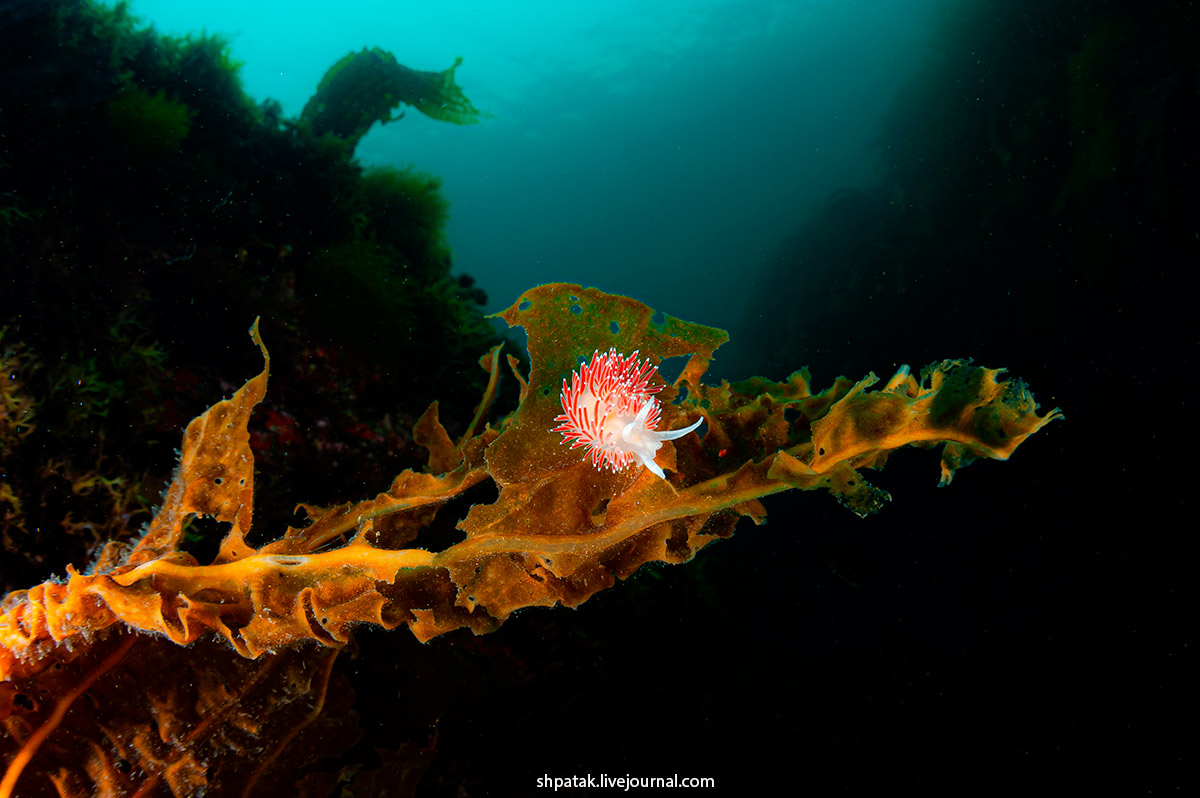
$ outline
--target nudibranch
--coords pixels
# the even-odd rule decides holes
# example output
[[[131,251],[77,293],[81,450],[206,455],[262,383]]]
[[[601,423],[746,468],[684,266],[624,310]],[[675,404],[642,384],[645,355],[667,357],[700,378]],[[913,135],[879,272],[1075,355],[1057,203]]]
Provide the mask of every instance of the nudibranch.
[[[657,428],[661,414],[660,404],[654,396],[663,386],[652,386],[649,382],[658,369],[648,360],[640,361],[636,350],[627,357],[614,349],[605,354],[596,351],[591,361],[572,374],[570,384],[564,378],[561,396],[563,414],[553,419],[561,424],[550,431],[562,433],[565,442],[572,442],[571,448],[586,447],[594,466],[599,469],[607,467],[618,473],[636,462],[665,480],[665,474],[654,458],[664,441],[677,439],[693,431],[703,423],[703,417],[686,428],[658,432]]]

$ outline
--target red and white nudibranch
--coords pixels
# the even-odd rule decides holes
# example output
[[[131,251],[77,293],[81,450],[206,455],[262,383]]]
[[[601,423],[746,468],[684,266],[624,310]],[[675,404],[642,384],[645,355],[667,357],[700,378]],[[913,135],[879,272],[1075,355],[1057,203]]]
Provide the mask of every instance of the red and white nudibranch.
[[[649,382],[658,369],[647,359],[644,363],[638,360],[638,350],[627,357],[614,349],[605,354],[595,352],[591,361],[572,374],[570,385],[564,378],[561,396],[563,413],[554,419],[562,424],[550,431],[562,433],[565,442],[572,442],[571,448],[586,447],[594,466],[599,469],[607,467],[618,473],[636,461],[662,479],[665,474],[654,458],[663,441],[678,439],[699,427],[703,418],[682,429],[659,432],[657,428],[661,413],[659,401],[652,395],[662,390],[662,386],[651,386]]]

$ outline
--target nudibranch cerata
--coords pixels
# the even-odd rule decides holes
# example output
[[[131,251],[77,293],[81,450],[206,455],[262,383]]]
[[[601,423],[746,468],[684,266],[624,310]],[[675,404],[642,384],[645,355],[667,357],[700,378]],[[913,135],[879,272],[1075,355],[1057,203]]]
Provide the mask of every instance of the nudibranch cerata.
[[[572,374],[570,384],[564,378],[561,396],[563,413],[554,419],[562,424],[550,431],[562,433],[565,442],[571,441],[571,448],[586,447],[594,466],[599,469],[607,467],[618,473],[636,461],[662,479],[665,474],[654,458],[664,441],[677,439],[693,431],[703,423],[703,417],[686,428],[658,432],[657,428],[661,414],[660,402],[652,395],[662,390],[662,386],[652,386],[649,382],[658,369],[648,360],[639,362],[637,350],[627,357],[614,349],[605,354],[595,352],[591,361]]]

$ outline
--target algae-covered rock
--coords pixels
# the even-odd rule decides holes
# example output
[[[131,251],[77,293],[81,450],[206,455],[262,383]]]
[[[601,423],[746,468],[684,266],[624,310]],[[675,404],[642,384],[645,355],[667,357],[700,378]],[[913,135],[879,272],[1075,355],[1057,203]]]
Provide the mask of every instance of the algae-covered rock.
[[[460,56],[449,69],[439,72],[418,71],[399,64],[394,55],[380,48],[349,53],[327,71],[314,95],[305,106],[301,118],[309,124],[313,134],[319,136],[329,133],[355,145],[377,120],[384,124],[403,118],[403,113],[392,114],[402,104],[410,105],[431,118],[456,124],[474,124],[487,115],[476,109],[455,82],[454,71],[463,62]]]

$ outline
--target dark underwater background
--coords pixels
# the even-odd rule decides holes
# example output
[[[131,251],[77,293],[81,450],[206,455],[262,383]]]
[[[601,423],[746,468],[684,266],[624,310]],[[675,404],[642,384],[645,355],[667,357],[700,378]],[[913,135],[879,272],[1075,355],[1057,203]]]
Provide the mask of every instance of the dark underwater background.
[[[783,377],[808,365],[814,388],[956,356],[1007,369],[1066,417],[1029,439],[1008,463],[979,461],[941,490],[933,452],[901,451],[873,479],[894,501],[862,520],[816,491],[771,496],[766,526],[745,525],[683,566],[652,565],[578,608],[527,609],[486,637],[459,631],[420,645],[405,631],[362,630],[337,667],[353,687],[360,738],[321,769],[386,770],[423,749],[416,795],[530,795],[541,775],[715,776],[720,794],[983,794],[1021,792],[1177,793],[1194,780],[1196,607],[1194,591],[1196,279],[1200,256],[1200,22],[1195,3],[1061,0],[384,3],[134,1],[125,12],[80,0],[0,0],[0,376],[37,399],[36,429],[7,428],[0,477],[23,501],[0,491],[0,593],[86,565],[102,541],[138,531],[170,478],[183,426],[262,367],[244,331],[259,314],[272,358],[271,389],[256,414],[258,544],[285,528],[295,502],[332,503],[369,497],[424,458],[409,429],[434,398],[452,436],[465,429],[486,377],[475,360],[503,337],[517,354],[522,340],[485,318],[539,282],[576,282],[633,297],[673,316],[730,330],[709,378]],[[415,109],[358,137],[317,137],[299,121],[330,66],[362,48],[381,48],[409,69],[440,73],[462,58],[453,78],[481,115],[473,125],[439,121]],[[515,387],[506,384],[499,413],[515,406]]]

